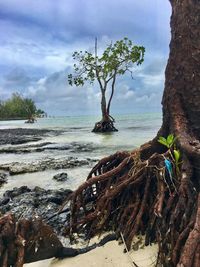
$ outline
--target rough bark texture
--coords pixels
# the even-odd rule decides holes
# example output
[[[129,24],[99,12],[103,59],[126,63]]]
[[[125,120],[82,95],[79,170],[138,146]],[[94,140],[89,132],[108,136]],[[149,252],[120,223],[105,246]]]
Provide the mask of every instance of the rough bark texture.
[[[179,142],[185,153],[193,157],[195,161],[195,165],[199,166],[199,152],[200,147],[198,146],[200,137],[200,72],[199,74],[200,66],[200,29],[199,25],[200,21],[200,5],[199,1],[193,0],[183,1],[172,1],[172,16],[171,20],[172,36],[170,47],[170,54],[166,71],[166,78],[165,89],[163,99],[163,123],[162,132],[165,136],[169,131],[174,133],[175,135],[179,137]]]
[[[166,79],[163,100],[163,124],[155,139],[130,153],[120,152],[103,159],[95,166],[89,175],[87,181],[80,186],[73,194],[71,201],[71,217],[70,226],[66,233],[84,232],[88,238],[107,229],[111,229],[123,235],[129,250],[134,236],[138,234],[145,234],[145,245],[156,241],[159,246],[157,265],[167,266],[195,267],[200,266],[200,233],[199,228],[200,220],[200,115],[200,1],[194,0],[171,0],[172,9],[171,24],[171,34],[170,53],[165,75]],[[176,146],[181,152],[181,163],[177,168],[171,150],[166,150],[156,141],[160,135],[166,137],[172,133],[177,137]],[[172,173],[169,172],[166,166],[166,159],[172,163]]]

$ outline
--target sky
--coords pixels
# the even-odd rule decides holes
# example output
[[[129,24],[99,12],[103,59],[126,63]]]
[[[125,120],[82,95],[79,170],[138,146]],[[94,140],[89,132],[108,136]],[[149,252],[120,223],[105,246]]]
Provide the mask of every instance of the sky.
[[[111,108],[111,114],[121,114],[139,112],[156,112],[161,110],[161,102],[164,85],[164,74],[169,52],[170,30],[169,23],[171,11],[169,0],[145,0],[141,1],[135,0],[12,0],[0,0],[0,100],[4,100],[10,97],[13,92],[18,92],[25,97],[33,98],[38,108],[44,109],[49,115],[73,115],[100,114],[100,94],[98,84],[86,84],[82,87],[72,87],[68,85],[67,75],[73,72],[73,65],[72,52],[82,50],[94,51],[94,39],[98,37],[98,46],[101,51],[112,42],[127,37],[132,40],[134,44],[144,46],[146,50],[144,64],[133,68],[133,79],[127,74],[118,78],[116,84],[116,90]]]

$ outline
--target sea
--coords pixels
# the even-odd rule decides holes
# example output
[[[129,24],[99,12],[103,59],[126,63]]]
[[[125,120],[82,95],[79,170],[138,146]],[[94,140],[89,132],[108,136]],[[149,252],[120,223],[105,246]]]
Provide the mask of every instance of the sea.
[[[7,121],[0,121],[0,129],[11,128],[33,128],[42,129],[59,130],[61,134],[47,136],[40,142],[51,142],[57,146],[76,143],[81,144],[90,144],[94,149],[87,151],[70,152],[66,150],[46,150],[42,152],[37,152],[16,154],[12,153],[1,154],[0,164],[18,162],[18,164],[33,163],[48,158],[65,158],[71,156],[80,159],[90,158],[98,160],[117,151],[127,150],[129,151],[152,139],[154,137],[161,126],[162,120],[162,113],[138,113],[136,114],[116,115],[115,118],[116,121],[115,126],[119,131],[107,134],[93,133],[91,131],[94,125],[100,118],[96,116],[74,116],[52,117],[38,119],[36,123],[32,124],[25,124],[23,120]],[[64,170],[46,170],[41,172],[21,174],[8,177],[8,183],[3,186],[0,190],[0,194],[15,187],[26,185],[32,188],[35,186],[39,186],[48,189],[65,187],[73,189],[77,188],[78,185],[85,180],[91,168],[87,166]],[[59,172],[67,172],[69,177],[68,181],[63,183],[55,181],[52,177]]]

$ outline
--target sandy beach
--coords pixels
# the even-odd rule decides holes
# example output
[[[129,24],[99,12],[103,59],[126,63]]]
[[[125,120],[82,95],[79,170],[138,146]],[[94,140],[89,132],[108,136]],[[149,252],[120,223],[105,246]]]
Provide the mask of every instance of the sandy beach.
[[[157,245],[148,246],[143,248],[136,251],[132,251],[128,253],[123,253],[124,249],[124,245],[119,245],[117,241],[110,241],[105,246],[97,248],[87,253],[71,258],[61,260],[53,259],[46,260],[24,265],[26,267],[66,267],[64,266],[71,267],[118,267],[132,267],[136,266],[141,267],[153,267],[156,259],[157,251]]]

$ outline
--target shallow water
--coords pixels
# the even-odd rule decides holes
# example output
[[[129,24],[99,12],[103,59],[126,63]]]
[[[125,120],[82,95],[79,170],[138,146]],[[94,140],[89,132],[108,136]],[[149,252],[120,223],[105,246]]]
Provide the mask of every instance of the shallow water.
[[[79,184],[85,180],[91,168],[87,167],[83,166],[85,167],[79,167],[72,169],[62,169],[58,171],[59,170],[48,170],[40,172],[32,173],[28,173],[11,176],[8,177],[8,182],[1,188],[0,189],[0,195],[2,195],[6,190],[10,190],[14,188],[15,187],[19,187],[23,185],[27,185],[31,189],[37,186],[39,186],[46,189],[54,189],[67,188],[73,190],[77,188]],[[61,182],[56,181],[53,177],[55,175],[61,172],[67,172],[68,176],[68,177],[67,181]]]
[[[37,123],[33,124],[25,124],[24,121],[0,121],[0,129],[7,128],[30,128],[60,130],[63,132],[59,135],[47,136],[41,142],[46,141],[56,143],[56,146],[60,145],[60,146],[74,142],[84,144],[91,143],[93,149],[90,151],[84,151],[74,152],[66,150],[48,150],[41,152],[36,152],[23,154],[1,154],[0,163],[20,162],[29,162],[36,161],[40,159],[66,157],[71,156],[79,158],[92,158],[99,159],[104,156],[109,155],[119,150],[130,150],[140,145],[154,137],[161,125],[161,113],[154,113],[152,114],[134,114],[130,115],[116,116],[116,128],[120,131],[109,134],[96,134],[91,132],[91,130],[98,118],[89,116],[75,117],[62,117],[38,119]],[[57,188],[64,187],[74,189],[83,181],[84,181],[91,168],[85,166],[64,170],[46,170],[42,172],[22,174],[9,177],[7,184],[2,187],[0,193],[17,186],[26,185],[30,187],[39,186],[46,188]],[[69,180],[64,183],[57,182],[52,179],[53,175],[62,171],[66,171],[69,175]]]
[[[68,117],[62,117],[48,118],[38,119],[37,123],[31,124],[25,124],[24,121],[0,121],[0,129],[5,128],[28,128],[47,129],[60,130],[65,131],[60,135],[52,138],[52,137],[47,138],[48,141],[53,141],[61,143],[80,142],[92,142],[96,144],[101,145],[105,147],[105,152],[108,151],[109,153],[109,148],[123,148],[139,146],[139,145],[153,137],[161,125],[161,113],[146,113],[144,114],[131,114],[127,115],[115,116],[116,122],[115,126],[120,131],[115,133],[107,134],[96,134],[91,132],[95,122],[99,120],[99,118],[90,116]]]

